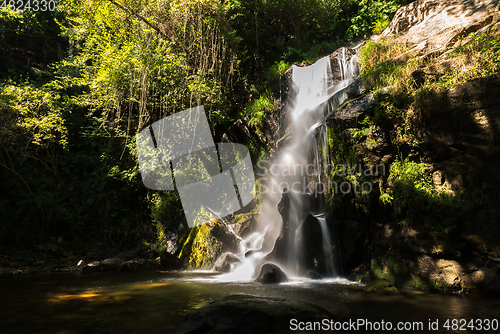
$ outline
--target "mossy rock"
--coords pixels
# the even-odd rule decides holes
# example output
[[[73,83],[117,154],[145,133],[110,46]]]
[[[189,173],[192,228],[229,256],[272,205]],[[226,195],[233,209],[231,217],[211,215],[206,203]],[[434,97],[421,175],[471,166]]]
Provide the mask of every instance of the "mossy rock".
[[[384,257],[372,258],[371,263],[371,268],[373,279],[385,279],[398,288],[402,288],[405,283],[414,276],[415,276],[418,271],[417,263],[411,257],[399,255],[393,255]]]
[[[388,280],[384,279],[378,279],[376,280],[371,282],[364,287],[364,290],[370,292],[382,295],[393,295],[400,294],[399,290],[391,284]]]
[[[192,269],[211,270],[220,254],[221,254],[221,243],[216,239],[212,233],[212,229],[216,223],[205,223],[197,227],[197,232],[194,238],[191,248],[191,252],[189,260],[189,267]]]
[[[431,289],[431,285],[425,280],[419,276],[414,276],[409,279],[403,283],[402,288],[409,289],[411,289],[423,291],[430,291]]]

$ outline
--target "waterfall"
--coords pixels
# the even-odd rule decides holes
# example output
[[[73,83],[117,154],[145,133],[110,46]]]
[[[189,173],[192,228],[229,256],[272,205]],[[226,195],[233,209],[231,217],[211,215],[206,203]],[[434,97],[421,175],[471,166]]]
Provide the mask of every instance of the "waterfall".
[[[332,277],[336,276],[336,273],[334,265],[333,253],[331,240],[329,230],[325,218],[320,216],[316,216],[318,221],[322,232],[323,242],[323,249],[325,257],[325,261],[326,277]]]
[[[349,57],[347,49],[343,48],[337,52],[336,62],[328,56],[320,59],[311,66],[292,66],[291,89],[286,104],[288,110],[290,138],[278,151],[266,174],[259,179],[264,197],[256,231],[250,238],[259,242],[248,248],[249,240],[241,241],[239,257],[241,261],[230,273],[220,276],[220,281],[247,281],[256,277],[263,262],[273,262],[280,266],[289,276],[304,276],[306,266],[304,254],[304,226],[311,223],[311,219],[315,219],[322,235],[322,256],[325,276],[335,276],[335,272],[329,226],[324,217],[325,195],[329,190],[325,182],[328,177],[325,173],[330,162],[327,131],[324,121],[326,110],[335,110],[347,97],[346,87],[353,81],[355,73],[355,56]],[[288,208],[285,219],[279,214],[278,205],[284,205]],[[287,225],[284,229],[285,233],[281,233],[283,223]],[[336,70],[332,72],[332,60]]]

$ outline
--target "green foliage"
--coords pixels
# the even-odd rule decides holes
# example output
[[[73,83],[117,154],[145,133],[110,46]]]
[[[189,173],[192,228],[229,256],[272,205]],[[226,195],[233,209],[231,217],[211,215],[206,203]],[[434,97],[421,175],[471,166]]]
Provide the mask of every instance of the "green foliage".
[[[273,111],[277,108],[277,100],[276,102],[270,93],[264,93],[255,100],[247,104],[245,109],[242,114],[242,116],[249,116],[249,125],[253,127],[260,139],[263,140],[263,127],[265,118],[267,114]]]
[[[393,197],[393,204],[400,219],[407,217],[414,223],[424,227],[434,234],[439,235],[445,232],[449,233],[454,227],[453,214],[459,206],[458,196],[448,194],[444,191],[439,191],[435,189],[432,180],[432,175],[429,173],[427,164],[420,162],[416,162],[407,159],[403,160],[396,160],[391,164],[389,179],[391,192],[390,196]]]
[[[55,23],[52,12],[32,11],[27,10],[19,11],[15,11],[4,9],[0,9],[0,55],[2,62],[0,65],[0,77],[15,79],[30,77],[34,79],[43,81],[44,77],[48,75],[46,66],[58,58],[57,48],[63,43],[62,39],[58,36],[59,32],[58,25]]]
[[[283,75],[290,66],[291,65],[287,62],[282,60],[280,62],[276,62],[269,68],[268,73],[268,79],[275,79],[278,77]]]
[[[392,196],[387,193],[383,193],[383,191],[379,197],[379,199],[384,205],[388,205],[392,204],[393,198]]]
[[[375,178],[373,174],[369,171],[369,167],[362,158],[363,157],[358,148],[360,141],[360,137],[353,137],[350,131],[343,131],[339,128],[329,129],[328,130],[328,143],[331,161],[329,161],[330,168],[327,169],[331,193],[339,195],[341,207],[338,212],[365,213],[369,210],[370,194],[369,190]],[[350,185],[350,191],[346,192],[345,182]],[[362,129],[354,132],[357,135],[361,135]],[[364,125],[371,123],[367,119]],[[366,188],[366,184],[370,184],[370,187]]]
[[[306,60],[315,61],[319,55],[325,55],[333,51],[339,46],[350,23],[349,17],[354,13],[355,5],[353,1],[337,0],[332,1],[314,0],[280,0],[266,1],[243,0],[229,2],[228,9],[229,18],[228,22],[239,38],[233,40],[238,46],[242,67],[249,70],[246,74],[251,79],[262,77],[270,66],[282,60],[291,63]]]
[[[364,38],[368,38],[372,31],[376,34],[381,32],[389,23],[391,18],[399,7],[406,4],[406,0],[392,0],[388,1],[366,0],[361,0],[358,4],[357,14],[351,19],[352,24],[347,31],[347,38],[352,39],[357,36],[361,36]]]
[[[417,163],[407,159],[405,160],[396,160],[392,163],[390,171],[389,180],[393,180],[397,186],[402,185],[408,185],[414,187],[417,191],[421,191],[428,194],[432,193],[434,189],[432,182],[432,177],[428,170],[427,164],[421,162]]]
[[[40,243],[63,236],[74,250],[92,250],[94,255],[140,244],[144,227],[153,227],[157,233],[156,240],[145,240],[153,247],[159,247],[172,222],[182,222],[184,218],[178,196],[174,193],[158,193],[147,190],[142,183],[137,164],[135,141],[137,132],[158,119],[203,103],[215,137],[220,136],[240,116],[246,117],[254,131],[261,137],[265,117],[277,107],[270,88],[273,80],[284,73],[292,62],[309,62],[336,49],[341,44],[353,16],[358,15],[358,5],[353,1],[293,0],[257,1],[173,0],[166,3],[160,0],[140,1],[60,0],[57,13],[0,11],[0,55],[4,60],[0,69],[0,182],[6,191],[0,194],[0,244],[34,248]],[[265,152],[257,144],[249,143],[255,153],[263,156]],[[344,144],[349,160],[354,161],[356,153]],[[196,238],[185,235],[187,245]],[[200,256],[195,255],[194,264],[200,265]]]
[[[33,145],[33,147],[47,148],[54,145],[60,145],[62,149],[67,148],[67,132],[62,115],[60,99],[61,98],[58,94],[43,88],[39,88],[29,85],[18,86],[12,85],[0,86],[0,92],[1,96],[0,105],[2,123],[0,126],[0,134],[2,134],[2,144],[12,144],[15,142],[22,147]]]
[[[389,25],[390,24],[390,20],[385,18],[381,19],[379,19],[373,23],[373,34],[379,34],[383,32]]]

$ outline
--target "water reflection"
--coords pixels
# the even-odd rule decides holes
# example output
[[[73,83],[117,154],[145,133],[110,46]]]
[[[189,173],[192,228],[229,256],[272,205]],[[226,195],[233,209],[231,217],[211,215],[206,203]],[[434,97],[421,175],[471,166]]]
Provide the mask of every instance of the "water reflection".
[[[13,333],[174,333],[187,313],[225,296],[233,294],[243,294],[291,299],[313,303],[345,319],[367,319],[371,321],[421,321],[427,326],[429,319],[447,319],[498,318],[499,300],[485,296],[468,295],[462,296],[432,294],[414,291],[403,291],[401,295],[391,296],[382,296],[365,293],[359,284],[342,279],[331,279],[327,281],[296,280],[280,285],[263,285],[256,283],[219,283],[214,275],[173,273],[169,274],[98,274],[78,277],[69,275],[44,275],[1,279],[0,292],[3,301],[0,314],[0,321],[3,325],[2,332]],[[442,328],[435,333],[451,333]]]

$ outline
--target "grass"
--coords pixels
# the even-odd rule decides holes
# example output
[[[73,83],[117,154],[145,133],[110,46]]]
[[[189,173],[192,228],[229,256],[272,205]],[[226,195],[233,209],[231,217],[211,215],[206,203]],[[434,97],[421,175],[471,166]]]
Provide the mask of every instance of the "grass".
[[[435,108],[434,101],[431,97],[454,86],[477,78],[498,75],[500,70],[500,27],[493,27],[490,31],[479,34],[472,34],[458,41],[455,47],[436,57],[422,57],[406,43],[400,43],[388,38],[378,41],[369,41],[360,51],[361,77],[367,88],[376,94],[377,101],[373,117],[376,123],[389,123],[392,130],[391,136],[393,145],[397,147],[408,146],[418,147],[418,137],[414,125],[420,111]]]
[[[278,101],[273,98],[271,94],[266,92],[253,101],[247,104],[246,107],[242,113],[242,116],[249,116],[249,124],[255,131],[261,141],[264,141],[263,134],[263,127],[265,118],[267,114],[277,109],[278,105]]]
[[[476,35],[472,34],[459,41],[459,45],[449,52],[437,57],[419,57],[406,43],[398,43],[390,39],[386,39],[375,42],[368,42],[360,51],[361,74],[364,81],[370,90],[376,91],[390,86],[394,92],[417,96],[420,89],[436,89],[442,91],[448,89],[452,86],[473,79],[498,74],[500,70],[500,27],[491,31]]]

